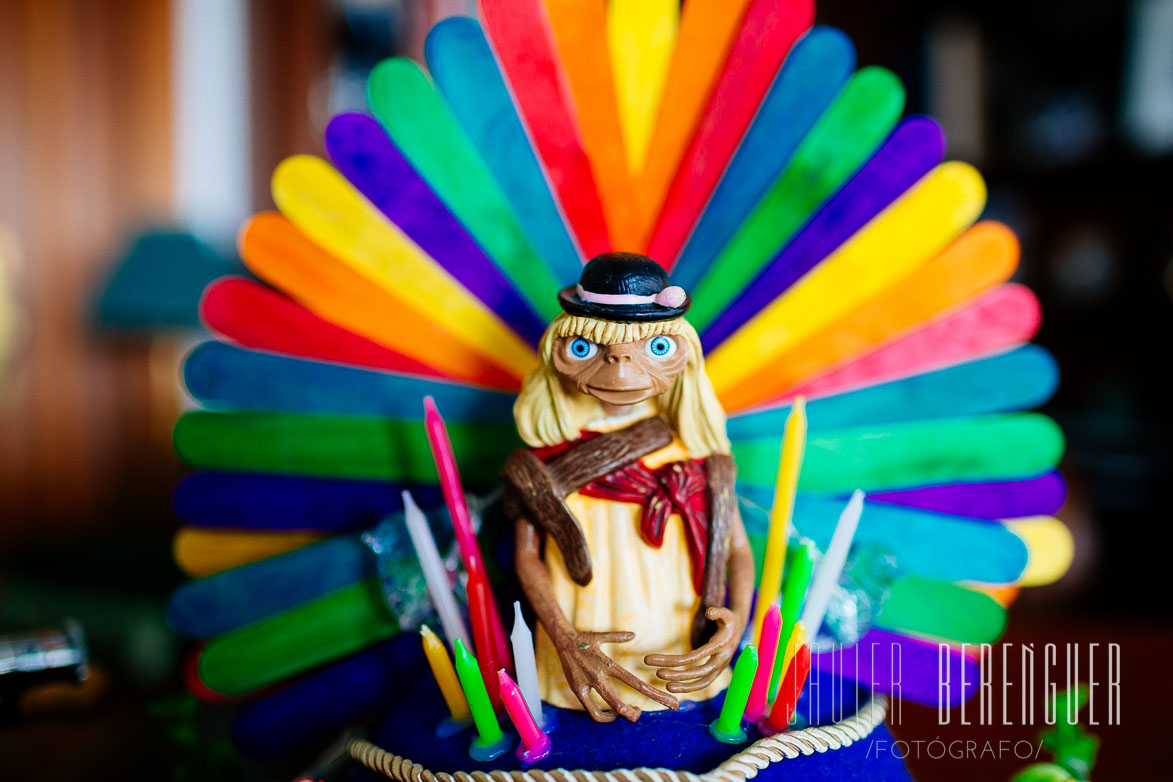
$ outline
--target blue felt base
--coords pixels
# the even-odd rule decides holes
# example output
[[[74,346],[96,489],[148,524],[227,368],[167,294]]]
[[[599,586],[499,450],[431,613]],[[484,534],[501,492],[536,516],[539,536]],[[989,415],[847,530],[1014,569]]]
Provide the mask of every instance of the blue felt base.
[[[747,725],[748,740],[744,746],[723,744],[710,736],[708,726],[719,714],[722,697],[675,712],[648,712],[633,724],[620,719],[610,724],[597,724],[580,711],[556,709],[557,726],[551,734],[554,750],[536,768],[606,770],[618,768],[661,767],[703,773],[713,769],[760,737],[756,730]],[[418,671],[401,671],[396,676],[403,685],[396,694],[396,702],[371,738],[378,746],[408,758],[433,771],[512,770],[523,768],[512,750],[486,765],[469,758],[468,749],[474,733],[468,731],[445,738],[438,737],[435,729],[447,716],[444,704],[426,666]],[[885,726],[879,726],[870,737],[844,749],[788,760],[772,766],[756,778],[765,781],[784,774],[788,780],[860,779],[904,782],[910,778],[902,762],[891,753],[869,752],[873,740],[893,740]],[[358,774],[361,779],[378,779],[377,775]],[[809,713],[801,703],[799,713]]]

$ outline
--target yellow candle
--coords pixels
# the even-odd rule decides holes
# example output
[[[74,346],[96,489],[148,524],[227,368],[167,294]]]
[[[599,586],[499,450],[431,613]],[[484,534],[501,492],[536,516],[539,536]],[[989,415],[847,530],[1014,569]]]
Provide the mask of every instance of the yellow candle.
[[[770,604],[780,592],[785,559],[788,531],[791,520],[795,495],[805,447],[807,427],[804,397],[798,396],[794,400],[791,412],[788,416],[783,440],[774,500],[771,515],[761,577],[754,614],[754,637],[759,646],[762,624]]]
[[[454,722],[464,722],[470,718],[469,708],[458,679],[452,662],[444,645],[436,634],[427,625],[421,625],[420,632],[425,654]]]
[[[807,643],[807,637],[806,628],[803,622],[800,621],[795,624],[794,629],[786,646],[784,656],[780,670],[779,680],[783,680],[790,665],[798,649]]]

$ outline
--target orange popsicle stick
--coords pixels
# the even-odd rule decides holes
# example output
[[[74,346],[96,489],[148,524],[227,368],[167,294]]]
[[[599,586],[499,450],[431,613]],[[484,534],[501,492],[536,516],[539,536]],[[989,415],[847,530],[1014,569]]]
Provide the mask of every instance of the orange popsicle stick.
[[[851,312],[780,355],[775,362],[761,368],[720,395],[726,410],[732,412],[754,406],[774,397],[804,379],[839,364],[846,363],[904,332],[930,320],[1009,278],[1017,266],[1019,251],[1018,239],[1009,228],[999,223],[986,221],[973,226],[936,257],[888,287],[866,306]]]
[[[570,88],[585,148],[600,194],[613,250],[636,251],[637,240],[632,183],[628,175],[624,142],[619,118],[614,77],[606,41],[606,0],[543,0],[556,42],[557,52]]]
[[[245,225],[240,238],[240,252],[249,269],[323,318],[435,368],[446,377],[495,388],[514,389],[519,388],[520,378],[456,337],[444,325],[443,313],[436,313],[434,318],[414,306],[410,301],[395,296],[315,244],[279,213],[268,212],[256,215]]]
[[[691,0],[684,4],[676,45],[669,68],[642,175],[635,191],[639,240],[646,240],[684,152],[694,133],[750,0]]]

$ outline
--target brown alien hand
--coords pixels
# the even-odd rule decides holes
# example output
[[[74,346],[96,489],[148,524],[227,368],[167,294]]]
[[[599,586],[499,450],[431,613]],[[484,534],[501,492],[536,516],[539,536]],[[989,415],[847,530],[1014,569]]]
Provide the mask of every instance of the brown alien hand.
[[[708,642],[691,652],[680,655],[650,654],[643,659],[648,666],[658,667],[657,676],[668,682],[667,690],[672,693],[685,693],[700,690],[711,684],[727,666],[737,647],[741,629],[739,621],[733,612],[723,607],[709,607],[705,614],[708,619],[717,622],[718,627]],[[685,668],[703,660],[701,664]]]
[[[617,714],[632,722],[639,718],[641,710],[623,702],[616,691],[612,680],[617,680],[674,711],[680,705],[676,698],[648,684],[617,664],[598,647],[604,643],[624,643],[633,640],[635,636],[633,632],[617,631],[613,632],[575,632],[557,645],[565,676],[572,690],[592,719],[597,722],[611,722]],[[603,712],[589,695],[592,689],[612,708],[613,713]]]

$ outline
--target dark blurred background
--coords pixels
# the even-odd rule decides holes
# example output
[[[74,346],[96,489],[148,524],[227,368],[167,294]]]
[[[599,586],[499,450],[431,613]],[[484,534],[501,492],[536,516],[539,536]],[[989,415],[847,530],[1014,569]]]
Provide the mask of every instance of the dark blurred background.
[[[0,735],[0,777],[110,780],[117,777],[278,779],[297,773],[236,758],[224,738],[228,708],[198,704],[184,693],[178,670],[184,649],[162,622],[162,601],[183,578],[170,561],[170,489],[183,471],[170,446],[170,426],[186,403],[176,370],[183,351],[198,337],[194,306],[204,282],[235,267],[235,228],[250,211],[269,206],[268,180],[275,163],[293,152],[320,152],[320,132],[330,114],[362,105],[364,73],[386,55],[419,53],[423,30],[443,15],[472,12],[467,0],[3,0],[0,4],[0,634],[80,619],[89,637],[95,673],[83,689],[41,694]],[[1119,642],[1123,649],[1123,726],[1096,728],[1104,741],[1096,780],[1168,779],[1160,723],[1173,692],[1163,677],[1173,646],[1167,599],[1170,455],[1170,338],[1173,334],[1173,0],[888,0],[822,0],[818,21],[845,29],[858,45],[859,62],[895,69],[908,87],[908,111],[940,118],[950,138],[950,157],[978,164],[990,186],[989,216],[1012,225],[1024,244],[1019,279],[1040,294],[1045,315],[1038,341],[1057,356],[1064,379],[1048,408],[1068,435],[1069,503],[1060,515],[1076,533],[1076,564],[1060,583],[1024,593],[1012,611],[1007,641]],[[933,711],[906,707],[896,733],[905,738],[1033,738],[1034,729],[941,728]],[[909,761],[921,780],[1006,779],[1025,763],[1009,758],[973,762]]]

